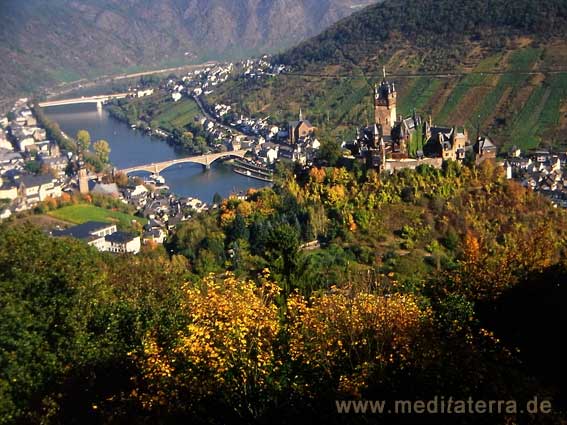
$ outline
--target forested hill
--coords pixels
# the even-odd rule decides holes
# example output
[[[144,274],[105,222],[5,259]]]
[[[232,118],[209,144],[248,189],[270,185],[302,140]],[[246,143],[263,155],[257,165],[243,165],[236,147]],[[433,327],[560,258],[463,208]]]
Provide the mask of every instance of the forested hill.
[[[283,120],[296,115],[300,107],[317,126],[327,132],[353,135],[355,127],[372,120],[372,86],[380,79],[384,64],[398,90],[398,109],[405,115],[414,109],[433,118],[439,124],[467,126],[473,130],[479,121],[485,131],[501,145],[517,144],[528,149],[542,144],[563,145],[567,139],[567,74],[567,0],[508,0],[387,0],[382,4],[369,7],[337,23],[318,36],[303,43],[279,56],[279,60],[292,66],[294,73],[254,86],[240,82],[215,95],[214,100],[237,104],[247,113],[264,113]]]
[[[524,35],[533,36],[541,40],[553,36],[564,36],[567,32],[567,1],[561,0],[538,1],[533,0],[391,0],[383,4],[368,7],[364,10],[341,21],[320,35],[301,44],[280,56],[283,62],[296,65],[313,61],[334,63],[339,58],[350,60],[373,50],[371,44],[390,44],[396,40],[407,40],[422,48],[449,48],[456,43],[462,43],[464,39],[482,40],[486,43],[495,45],[503,41],[500,37],[507,37]]]
[[[320,32],[336,21],[375,1],[372,0],[144,0],[1,0],[0,5],[0,56],[2,64],[0,75],[0,97],[62,81],[70,81],[101,74],[178,65],[192,61],[241,57],[266,51],[283,49]]]

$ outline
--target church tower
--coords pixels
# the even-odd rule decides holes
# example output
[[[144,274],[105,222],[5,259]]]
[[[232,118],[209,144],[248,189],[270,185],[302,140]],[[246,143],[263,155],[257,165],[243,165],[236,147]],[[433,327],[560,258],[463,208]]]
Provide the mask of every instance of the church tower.
[[[397,115],[396,102],[397,104],[397,93],[394,84],[387,81],[385,68],[383,68],[383,79],[381,83],[375,87],[374,95],[375,109],[375,123],[382,127],[382,134],[385,136],[390,136],[396,121]]]
[[[89,192],[89,188],[87,170],[83,167],[82,166],[79,170],[78,174],[79,180],[79,190],[81,194],[88,194]]]

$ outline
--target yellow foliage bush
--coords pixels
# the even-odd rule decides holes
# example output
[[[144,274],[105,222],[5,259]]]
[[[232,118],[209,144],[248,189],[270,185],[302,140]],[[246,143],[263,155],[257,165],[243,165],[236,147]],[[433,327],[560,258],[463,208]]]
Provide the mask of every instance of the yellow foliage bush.
[[[374,372],[393,364],[402,368],[411,362],[413,350],[419,349],[421,338],[431,322],[431,311],[420,308],[414,296],[397,294],[390,296],[384,296],[367,293],[352,294],[336,291],[307,300],[298,294],[289,297],[287,316],[289,323],[289,350],[292,360],[299,362],[304,366],[319,371],[325,378],[338,383],[338,390],[347,394],[357,396],[367,383],[367,378]]]
[[[179,333],[175,346],[166,352],[159,349],[153,336],[149,335],[144,345],[144,352],[136,358],[142,371],[144,383],[147,390],[143,395],[139,390],[133,395],[148,409],[171,402],[181,391],[194,403],[205,397],[219,394],[232,400],[238,399],[240,404],[245,404],[249,398],[263,390],[267,383],[267,378],[276,366],[274,347],[280,328],[278,309],[274,301],[280,291],[279,287],[269,281],[269,274],[266,270],[260,286],[251,281],[241,281],[229,274],[220,282],[210,275],[197,285],[187,285],[182,308],[189,320],[188,326]]]

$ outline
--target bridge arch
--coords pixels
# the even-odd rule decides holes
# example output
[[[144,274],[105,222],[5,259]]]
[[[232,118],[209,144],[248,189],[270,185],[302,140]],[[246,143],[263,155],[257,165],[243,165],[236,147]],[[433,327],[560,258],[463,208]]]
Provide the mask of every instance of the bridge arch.
[[[146,164],[124,169],[117,171],[127,174],[143,171],[158,174],[175,165],[189,163],[199,164],[205,167],[208,170],[213,163],[219,160],[232,157],[243,158],[247,152],[247,150],[242,150],[240,151],[229,151],[221,153],[198,156],[176,159],[159,163]]]

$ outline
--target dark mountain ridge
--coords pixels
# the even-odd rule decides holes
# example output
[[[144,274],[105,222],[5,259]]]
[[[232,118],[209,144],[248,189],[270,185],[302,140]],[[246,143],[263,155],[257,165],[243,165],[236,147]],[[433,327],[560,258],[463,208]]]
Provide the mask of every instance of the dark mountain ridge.
[[[105,73],[175,65],[210,59],[235,58],[284,48],[316,34],[337,20],[353,12],[357,6],[370,4],[373,0],[171,0],[69,0],[31,1],[4,0],[0,5],[1,24],[0,29],[0,55],[3,65],[0,81],[0,89],[4,95],[28,90],[62,81],[70,81]]]

